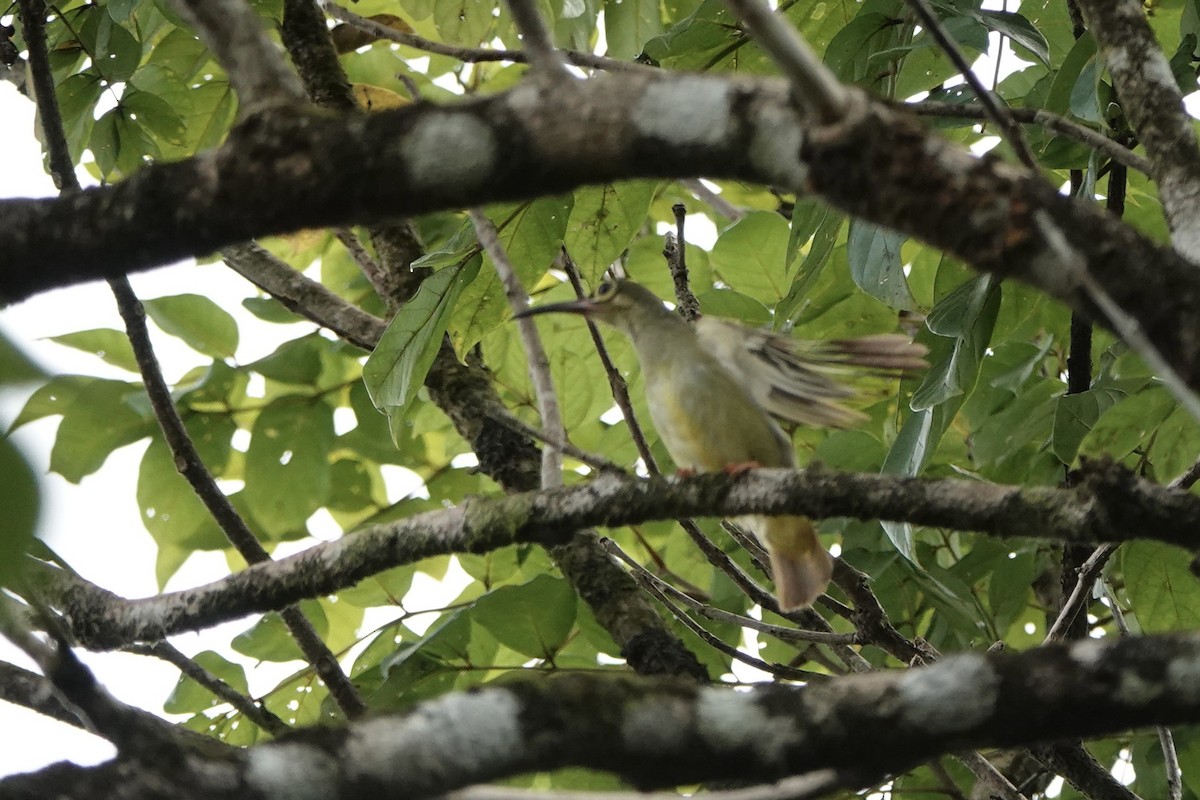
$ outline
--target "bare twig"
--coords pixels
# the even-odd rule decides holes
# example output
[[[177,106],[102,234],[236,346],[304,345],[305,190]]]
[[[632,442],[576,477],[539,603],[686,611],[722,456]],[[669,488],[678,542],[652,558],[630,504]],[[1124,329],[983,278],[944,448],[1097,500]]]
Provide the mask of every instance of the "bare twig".
[[[341,242],[374,288],[386,287],[386,277],[385,272],[378,262],[373,258],[359,239],[351,230],[344,228],[335,229],[335,237]]]
[[[548,438],[565,442],[566,436],[550,371],[550,365],[533,320],[521,317],[517,323],[545,434]],[[531,300],[517,277],[516,272],[501,243],[495,226],[481,210],[473,209],[468,212],[481,246],[490,257],[505,289],[512,311],[518,312],[528,308]],[[542,488],[553,488],[563,486],[561,453],[555,447],[545,447],[542,453]]]
[[[719,214],[731,220],[738,220],[745,216],[745,212],[732,204],[707,186],[699,179],[684,179],[679,181],[680,184],[699,199],[708,205]]]
[[[130,652],[155,657],[170,663],[221,700],[228,703],[261,728],[273,735],[277,736],[292,729],[284,721],[265,707],[261,702],[242,694],[227,683],[211,673],[165,640],[151,643],[134,645],[126,649]]]
[[[906,0],[916,15],[921,25],[953,62],[986,110],[988,115],[996,125],[1023,164],[1032,171],[1038,170],[1036,159],[1017,124],[1008,111],[981,82],[960,50],[926,0]]]
[[[607,551],[631,566],[638,567],[630,573],[636,582],[647,592],[653,596],[681,623],[713,648],[734,659],[780,678],[806,681],[827,676],[819,675],[784,665],[767,662],[749,655],[726,643],[702,627],[682,609],[674,603],[663,588],[666,584],[639,566],[611,540],[604,540],[602,543]]]
[[[684,230],[687,210],[685,204],[677,203],[672,208],[676,224],[676,229],[673,239],[668,236],[664,251],[672,277],[677,304],[677,311],[685,321],[693,322],[700,317],[699,302],[690,287],[688,271],[686,263],[686,245]]]
[[[566,440],[554,440],[543,432],[529,426],[510,414],[494,414],[489,417],[501,425],[559,450],[565,455],[570,456],[583,463],[594,468],[623,475],[629,475],[628,471],[620,465],[593,453],[580,449]]]
[[[817,122],[832,123],[842,119],[850,98],[847,90],[811,48],[783,18],[774,13],[766,3],[759,0],[726,0],[726,4],[743,20],[751,36],[772,57],[792,86],[794,102]]]
[[[858,634],[840,634],[824,631],[816,631],[791,628],[775,625],[713,607],[697,600],[676,588],[644,568],[625,552],[612,539],[603,539],[601,543],[608,552],[623,561],[629,568],[639,584],[651,583],[664,594],[688,607],[693,611],[711,619],[751,629],[790,643],[813,643],[835,645],[847,645],[861,643]]]
[[[270,556],[221,490],[201,459],[176,409],[151,345],[145,321],[145,312],[125,277],[109,279],[150,400],[177,468],[238,552],[251,564],[270,561]],[[366,711],[366,705],[332,654],[298,606],[290,605],[280,610],[281,617],[306,658],[327,685],[331,695],[348,717],[353,718]]]
[[[1061,115],[1035,108],[1007,108],[1008,112],[1015,121],[1024,124],[1040,125],[1048,130],[1074,140],[1119,163],[1145,174],[1150,174],[1152,166],[1149,160],[1102,134]],[[989,112],[982,104],[974,103],[963,104],[925,100],[904,105],[920,116],[969,119],[989,119]]]
[[[638,452],[648,473],[653,476],[661,473],[647,441],[643,430],[634,413],[626,382],[614,365],[596,325],[590,318],[585,318],[592,340],[607,376],[613,397],[622,414]],[[564,246],[562,253],[562,266],[578,297],[583,298],[585,294],[578,268]]]
[[[1161,749],[1163,753],[1169,800],[1182,800],[1181,768],[1171,729],[1165,725],[1156,726]],[[1130,630],[1115,593],[1110,585],[1105,580],[1104,588],[1113,617],[1114,622],[1121,636],[1130,636]]]
[[[1099,546],[1078,570],[1078,579],[1073,590],[1044,638],[1043,645],[1062,639],[1065,632],[1090,598],[1094,582],[1111,556],[1117,549],[1118,545],[1109,543]]]

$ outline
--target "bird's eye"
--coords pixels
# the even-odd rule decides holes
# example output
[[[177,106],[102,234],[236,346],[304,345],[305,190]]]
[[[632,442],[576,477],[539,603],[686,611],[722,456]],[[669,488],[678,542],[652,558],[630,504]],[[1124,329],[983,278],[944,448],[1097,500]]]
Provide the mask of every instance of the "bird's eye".
[[[616,283],[609,281],[603,281],[598,287],[595,294],[596,299],[604,299],[614,294],[616,290]]]

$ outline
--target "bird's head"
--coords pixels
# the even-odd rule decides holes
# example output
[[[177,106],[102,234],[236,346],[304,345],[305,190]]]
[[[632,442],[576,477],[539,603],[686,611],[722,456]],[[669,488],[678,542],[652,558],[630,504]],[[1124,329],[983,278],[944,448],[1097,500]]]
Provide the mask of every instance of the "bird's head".
[[[514,318],[522,318],[547,313],[574,313],[604,322],[628,333],[646,319],[671,315],[660,299],[647,289],[632,281],[608,278],[601,283],[590,297],[573,301],[553,303],[529,308],[516,314]]]

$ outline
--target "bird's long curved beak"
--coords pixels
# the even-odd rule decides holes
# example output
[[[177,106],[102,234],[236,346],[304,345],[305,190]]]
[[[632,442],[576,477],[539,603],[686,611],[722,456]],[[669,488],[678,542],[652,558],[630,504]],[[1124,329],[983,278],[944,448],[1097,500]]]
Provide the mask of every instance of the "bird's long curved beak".
[[[598,310],[599,306],[594,300],[586,299],[553,303],[528,308],[513,315],[514,320],[547,313],[569,313],[587,315]]]

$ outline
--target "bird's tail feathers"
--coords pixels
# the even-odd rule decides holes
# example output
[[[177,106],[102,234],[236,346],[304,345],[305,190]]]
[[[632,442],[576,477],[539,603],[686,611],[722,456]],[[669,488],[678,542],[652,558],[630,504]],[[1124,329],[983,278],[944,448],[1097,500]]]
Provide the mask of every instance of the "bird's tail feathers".
[[[782,611],[790,611],[809,606],[824,592],[832,577],[833,558],[820,544],[811,520],[801,516],[759,516],[752,519],[751,527],[768,552],[775,583],[778,603]]]

